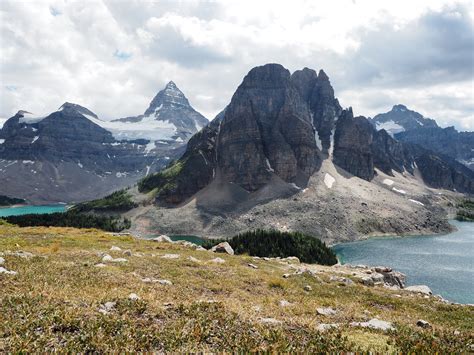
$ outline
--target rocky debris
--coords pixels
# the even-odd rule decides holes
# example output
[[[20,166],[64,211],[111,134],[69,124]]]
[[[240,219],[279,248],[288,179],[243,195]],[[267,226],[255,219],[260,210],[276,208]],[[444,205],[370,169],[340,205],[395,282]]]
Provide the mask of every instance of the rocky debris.
[[[132,255],[132,251],[130,250],[125,250],[124,252],[123,250],[123,255],[131,257]]]
[[[312,287],[309,285],[305,285],[304,288],[304,290],[308,292],[312,291]]]
[[[218,258],[215,258],[209,261],[211,262],[220,264],[221,263],[225,263],[225,260],[221,258],[217,257]]]
[[[423,294],[426,295],[432,295],[432,291],[431,290],[428,286],[424,285],[412,285],[414,286],[409,286],[405,288],[406,291]]]
[[[394,330],[392,323],[374,318],[366,322],[353,322],[349,324],[354,327],[358,327],[369,328],[383,331]]]
[[[14,252],[9,250],[5,250],[5,251],[0,253],[0,256],[14,256],[27,259],[31,258],[35,255],[31,253],[24,251],[16,251]]]
[[[364,276],[360,278],[361,283],[366,286],[374,286],[374,279],[373,281],[372,277],[368,276]]]
[[[355,283],[350,279],[345,277],[335,276],[334,275],[330,277],[329,281],[332,282],[337,282],[346,285],[352,285]]]
[[[4,274],[15,275],[18,273],[15,271],[8,270],[5,268],[0,266],[0,274]]]
[[[161,258],[166,259],[176,259],[180,258],[180,255],[178,254],[166,254],[162,256],[161,257]]]
[[[163,279],[159,279],[161,280],[157,280],[158,283],[162,285],[173,285],[173,283],[169,280]]]
[[[106,254],[102,257],[102,261],[103,263],[107,262],[120,263],[127,262],[128,260],[124,258],[114,258],[108,254]]]
[[[321,332],[323,332],[332,329],[339,328],[339,324],[333,323],[328,324],[322,323],[317,326],[317,330]]]
[[[173,241],[166,235],[161,235],[155,238],[149,239],[156,242],[167,243],[173,243]]]
[[[183,246],[188,248],[195,249],[197,250],[200,246],[194,243],[188,241],[180,240],[173,243],[175,244],[179,244]],[[205,250],[204,247],[203,249]]]
[[[248,265],[249,267],[254,269],[258,269],[258,266],[254,264],[250,263]]]
[[[106,302],[105,304],[101,304],[99,307],[99,312],[105,315],[108,314],[114,310],[116,305],[116,302]]]
[[[130,293],[128,297],[129,300],[135,301],[140,299],[140,298],[137,294],[133,293]]]
[[[431,324],[428,322],[424,320],[421,319],[416,322],[416,325],[422,328],[428,329],[426,328],[431,328]]]
[[[110,249],[110,251],[121,251],[122,249],[121,248],[116,246],[112,246]]]
[[[213,252],[218,253],[226,253],[230,255],[234,255],[234,251],[233,249],[228,242],[222,242],[209,249]]]
[[[282,258],[281,261],[286,262],[289,264],[299,264],[300,262],[299,258],[294,256],[289,256],[291,257]]]
[[[279,302],[279,306],[282,307],[287,307],[292,305],[291,303],[286,300],[280,300]]]
[[[258,319],[259,323],[269,325],[281,325],[283,322],[274,318],[260,318]]]
[[[327,316],[336,315],[337,313],[337,311],[330,307],[326,307],[324,308],[317,308],[316,310],[319,315]]]

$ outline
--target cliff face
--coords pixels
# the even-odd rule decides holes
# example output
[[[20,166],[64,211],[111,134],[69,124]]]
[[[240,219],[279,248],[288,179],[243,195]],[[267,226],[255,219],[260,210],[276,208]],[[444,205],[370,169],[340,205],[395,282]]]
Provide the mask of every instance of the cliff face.
[[[333,160],[335,164],[354,175],[369,181],[373,179],[374,175],[374,161],[372,149],[373,137],[373,129],[368,120],[363,117],[353,117],[352,109],[344,110],[336,125],[336,129],[334,139],[334,145]]]
[[[248,191],[255,191],[270,181],[272,173],[287,182],[304,185],[312,174],[318,167],[321,161],[316,143],[314,130],[309,107],[292,84],[289,71],[279,65],[271,64],[251,70],[235,93],[230,104],[227,109],[221,128],[218,141],[218,165],[223,176],[226,181],[238,184]]]

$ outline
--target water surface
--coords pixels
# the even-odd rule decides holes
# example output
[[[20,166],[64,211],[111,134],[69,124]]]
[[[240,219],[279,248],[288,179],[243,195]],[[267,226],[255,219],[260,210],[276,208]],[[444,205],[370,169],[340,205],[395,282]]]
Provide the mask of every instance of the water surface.
[[[57,204],[55,205],[37,205],[35,206],[31,205],[15,207],[10,207],[0,208],[0,217],[4,217],[11,216],[29,214],[45,214],[59,212],[66,212],[66,204]]]
[[[445,235],[406,237],[381,237],[337,245],[333,248],[342,263],[357,264],[362,264],[374,266],[381,265],[388,266],[407,275],[407,285],[424,284],[429,286],[434,294],[438,294],[451,301],[462,303],[474,303],[474,223],[453,221],[451,223],[458,228],[458,231]]]

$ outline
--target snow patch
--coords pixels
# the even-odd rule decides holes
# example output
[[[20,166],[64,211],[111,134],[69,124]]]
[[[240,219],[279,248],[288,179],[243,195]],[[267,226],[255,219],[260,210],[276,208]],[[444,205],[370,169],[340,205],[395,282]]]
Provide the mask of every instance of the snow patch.
[[[406,191],[404,190],[398,189],[394,187],[393,186],[392,190],[399,193],[404,194],[406,194]]]
[[[269,161],[267,157],[265,160],[266,166],[268,171],[273,172],[274,172],[274,170],[271,166],[270,162]]]
[[[392,120],[381,123],[376,121],[376,128],[377,130],[381,130],[383,129],[392,136],[397,133],[399,133],[405,131],[404,127],[396,123]]]
[[[35,143],[39,138],[39,136],[35,136],[32,141],[31,144]]]
[[[76,164],[81,168],[83,168],[83,165],[79,162]]]
[[[22,163],[25,164],[33,164],[36,162],[29,160],[23,160]]]
[[[409,199],[409,201],[422,206],[426,206],[421,202],[413,199]]]
[[[331,175],[328,173],[326,173],[324,177],[324,182],[327,188],[330,189],[332,188],[335,181],[335,178]]]
[[[388,186],[392,186],[394,183],[394,181],[390,179],[385,179],[383,180],[383,184],[384,184]]]
[[[0,144],[3,144],[5,141],[5,139],[0,139]],[[1,128],[1,127],[0,126],[0,128]]]
[[[155,149],[155,142],[152,141],[148,143],[145,147],[144,153],[148,154],[152,151],[151,150]]]

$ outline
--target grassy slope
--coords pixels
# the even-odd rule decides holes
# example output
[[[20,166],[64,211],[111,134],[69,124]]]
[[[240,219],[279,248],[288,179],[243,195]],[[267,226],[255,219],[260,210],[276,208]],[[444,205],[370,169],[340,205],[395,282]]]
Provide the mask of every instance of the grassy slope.
[[[399,291],[390,291],[381,287],[343,286],[328,280],[338,269],[320,266],[319,280],[306,274],[285,279],[281,276],[290,266],[276,261],[255,260],[249,257],[218,255],[205,251],[195,251],[179,245],[138,240],[127,236],[115,236],[95,230],[82,230],[63,228],[21,228],[0,226],[0,250],[22,250],[31,252],[36,256],[29,259],[6,255],[4,267],[18,272],[16,276],[0,274],[0,352],[44,350],[100,351],[121,350],[209,351],[228,350],[303,350],[311,352],[345,350],[403,351],[424,349],[430,351],[468,350],[473,343],[474,312],[472,307],[443,304],[433,298],[428,299]],[[375,317],[396,323],[397,331],[391,334],[348,327],[349,322],[366,320]],[[127,257],[127,264],[110,264],[104,268],[93,267],[102,260],[97,253],[106,252],[115,257],[123,257],[122,252],[109,252],[112,244],[144,255]],[[321,323],[339,323],[343,326],[337,331],[318,333],[315,328]],[[99,305],[108,301],[117,301],[116,311],[106,315],[98,313]],[[336,307],[338,315],[328,317],[317,315],[316,307]],[[144,277],[172,280],[173,285],[169,286],[141,282]],[[264,325],[257,320],[261,317],[270,317],[283,321],[281,325]],[[422,330],[414,325],[420,317],[433,324],[433,329]],[[159,256],[168,253],[180,254],[180,259],[164,259]],[[210,262],[216,256],[226,259],[224,265]],[[126,297],[133,292],[142,298],[138,301],[131,301]],[[281,299],[293,304],[284,308],[279,305]],[[199,259],[200,263],[188,260],[189,255]],[[313,288],[309,293],[303,290],[305,284]],[[249,262],[259,266],[258,270],[248,267]]]

